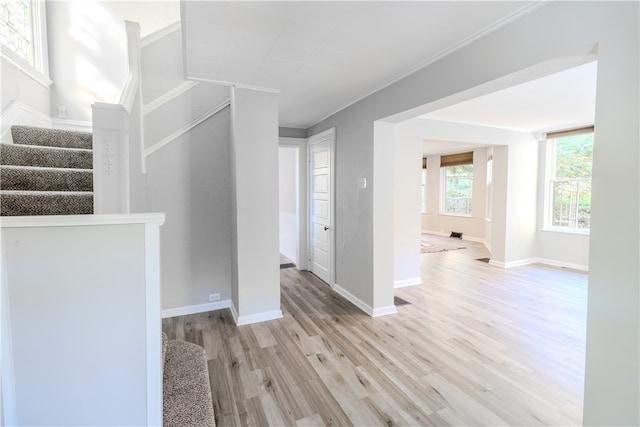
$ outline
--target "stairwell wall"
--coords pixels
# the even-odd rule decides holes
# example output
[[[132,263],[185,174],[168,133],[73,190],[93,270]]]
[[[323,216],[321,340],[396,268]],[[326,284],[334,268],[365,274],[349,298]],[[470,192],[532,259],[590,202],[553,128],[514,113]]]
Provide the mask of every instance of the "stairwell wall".
[[[161,237],[162,306],[164,317],[219,308],[231,301],[231,223],[230,108],[226,107],[202,123],[153,153],[146,158],[147,173],[143,177],[145,211],[166,212],[166,220]],[[153,37],[151,41],[143,39],[141,54],[141,90],[144,104],[156,103],[156,107],[144,117],[144,131],[146,148],[192,121],[229,97],[229,89],[204,83],[182,90],[188,82],[184,80],[181,67],[182,47],[180,30],[176,28],[159,37]],[[220,301],[212,303],[208,299],[210,294],[219,294]]]
[[[142,37],[179,20],[179,1],[117,2],[102,0],[100,1],[61,1],[47,2],[47,29],[50,69],[50,76],[54,83],[51,90],[50,113],[52,117],[58,117],[58,106],[66,109],[66,119],[76,121],[91,122],[91,104],[98,102],[117,103],[125,83],[128,71],[124,20],[128,20],[140,23]]]

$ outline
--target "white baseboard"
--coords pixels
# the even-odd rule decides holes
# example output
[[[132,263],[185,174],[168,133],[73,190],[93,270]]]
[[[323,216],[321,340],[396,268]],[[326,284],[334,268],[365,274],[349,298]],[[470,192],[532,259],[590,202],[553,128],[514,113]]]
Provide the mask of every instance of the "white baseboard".
[[[257,323],[273,320],[279,319],[283,317],[281,310],[273,310],[265,312],[242,316],[238,316],[236,321],[236,325],[239,326]]]
[[[2,119],[0,140],[4,143],[12,143],[12,139],[10,131],[12,125],[20,125],[42,127],[50,128],[53,127],[53,121],[49,116],[19,101],[13,101],[1,114]]]
[[[374,311],[372,307],[348,291],[348,290],[337,284],[334,284],[332,287],[335,291],[368,315],[373,317],[373,313]]]
[[[280,249],[280,254],[291,260],[293,263],[297,265],[296,255],[295,257],[295,255],[288,252],[288,251]]]
[[[65,130],[85,132],[93,132],[93,126],[92,122],[83,121],[66,119],[54,118],[52,121],[54,129],[60,129]]]
[[[585,265],[570,263],[554,260],[542,258],[537,258],[537,263],[548,265],[553,267],[566,268],[585,272],[589,272],[589,266]]]
[[[394,282],[394,288],[399,288],[417,285],[421,285],[422,281],[421,277],[416,277],[410,279],[398,280]]]
[[[506,263],[494,260],[490,260],[489,264],[497,267],[506,269],[511,268],[528,265],[535,264],[542,264],[554,267],[574,269],[579,271],[588,272],[589,269],[588,266],[577,264],[568,263],[560,261],[548,259],[540,258],[532,258],[528,259],[524,259],[510,262]]]
[[[200,313],[218,310],[232,307],[231,306],[231,300],[224,300],[220,301],[208,303],[174,308],[162,310],[161,315],[162,318],[167,318],[187,315]]]
[[[396,314],[397,312],[395,305],[391,305],[391,306],[382,307],[374,309],[372,315],[370,316],[374,317],[378,317],[387,315]]]
[[[533,258],[525,259],[508,262],[507,263],[499,261],[493,260],[489,260],[489,264],[494,266],[506,269],[533,264],[537,262],[537,259]]]
[[[279,319],[283,317],[281,310],[273,310],[265,312],[249,315],[239,316],[236,307],[231,303],[229,307],[233,318],[236,325],[240,326],[263,322],[266,321]]]

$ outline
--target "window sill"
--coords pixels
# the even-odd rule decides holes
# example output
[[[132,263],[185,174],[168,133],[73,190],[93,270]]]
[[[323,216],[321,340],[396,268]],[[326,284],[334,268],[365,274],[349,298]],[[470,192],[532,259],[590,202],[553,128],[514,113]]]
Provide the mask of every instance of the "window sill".
[[[4,45],[0,43],[0,57],[13,65],[18,69],[35,81],[47,89],[49,89],[53,82],[44,74],[31,65]]]
[[[543,228],[538,231],[541,231],[555,233],[565,234],[578,235],[589,236],[590,234],[590,230],[574,229],[568,229],[553,227],[546,227],[548,228]]]
[[[439,212],[438,214],[441,216],[457,217],[462,218],[467,218],[471,219],[474,218],[473,215],[459,214],[451,213]]]

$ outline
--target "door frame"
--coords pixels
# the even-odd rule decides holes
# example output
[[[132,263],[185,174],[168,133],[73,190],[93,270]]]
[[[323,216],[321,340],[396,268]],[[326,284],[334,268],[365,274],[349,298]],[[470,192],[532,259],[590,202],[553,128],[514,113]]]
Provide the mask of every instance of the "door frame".
[[[308,270],[311,271],[311,261],[312,241],[311,236],[312,232],[311,227],[311,212],[312,186],[311,149],[312,145],[328,141],[330,149],[329,163],[331,172],[330,179],[330,188],[331,192],[330,199],[330,206],[331,222],[329,230],[330,234],[330,239],[329,250],[330,248],[329,261],[330,265],[329,272],[329,287],[334,288],[336,283],[335,276],[336,244],[335,239],[336,235],[335,194],[336,186],[335,171],[335,156],[336,134],[336,127],[331,128],[308,137],[307,142],[307,235],[307,258]]]
[[[297,181],[296,211],[297,223],[296,268],[299,270],[308,270],[308,245],[307,241],[308,237],[308,210],[307,179],[308,175],[307,166],[308,162],[307,145],[307,138],[279,137],[279,147],[293,147],[297,148],[297,156],[296,160],[297,166]]]

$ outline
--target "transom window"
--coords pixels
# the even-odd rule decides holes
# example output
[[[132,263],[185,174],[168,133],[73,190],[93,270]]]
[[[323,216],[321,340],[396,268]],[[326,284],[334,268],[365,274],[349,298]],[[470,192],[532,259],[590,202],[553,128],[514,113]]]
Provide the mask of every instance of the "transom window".
[[[579,130],[547,134],[548,154],[548,186],[549,206],[547,220],[549,227],[570,230],[590,230],[592,161],[593,155],[593,127]]]
[[[472,215],[473,173],[473,152],[441,156],[441,176],[442,188],[441,211],[442,213],[458,215]]]

